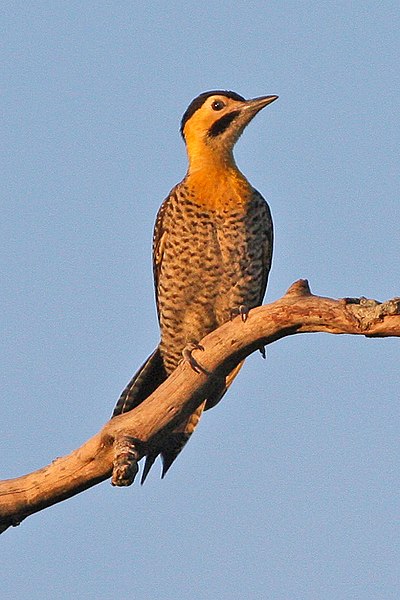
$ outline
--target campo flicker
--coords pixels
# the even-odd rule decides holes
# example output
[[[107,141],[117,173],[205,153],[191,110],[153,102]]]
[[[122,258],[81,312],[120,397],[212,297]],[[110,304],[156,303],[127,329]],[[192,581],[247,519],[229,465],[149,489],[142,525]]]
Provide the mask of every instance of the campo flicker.
[[[273,240],[273,224],[268,204],[237,167],[233,154],[234,145],[248,124],[259,111],[277,99],[275,95],[246,100],[237,93],[229,91],[210,91],[201,94],[190,103],[181,121],[181,133],[186,145],[188,157],[188,169],[184,179],[173,188],[159,209],[154,230],[153,245],[153,264],[156,302],[161,337],[159,345],[135,375],[121,395],[112,416],[132,410],[154,391],[172,372],[183,358],[197,366],[191,354],[203,337],[239,313],[245,318],[249,310],[261,304],[265,293],[272,258]],[[172,433],[148,450],[142,478],[142,483],[158,454],[163,460],[163,477],[196,427],[203,411],[217,404],[240,369],[241,364],[229,374],[221,388],[213,392],[190,418],[179,424]]]

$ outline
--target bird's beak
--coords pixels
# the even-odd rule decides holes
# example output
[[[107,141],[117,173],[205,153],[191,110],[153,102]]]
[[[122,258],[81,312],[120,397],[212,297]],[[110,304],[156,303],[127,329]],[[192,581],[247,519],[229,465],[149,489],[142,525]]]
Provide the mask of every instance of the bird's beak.
[[[268,96],[262,96],[257,98],[251,99],[246,101],[243,108],[247,111],[253,116],[266,106],[279,98],[275,95]]]

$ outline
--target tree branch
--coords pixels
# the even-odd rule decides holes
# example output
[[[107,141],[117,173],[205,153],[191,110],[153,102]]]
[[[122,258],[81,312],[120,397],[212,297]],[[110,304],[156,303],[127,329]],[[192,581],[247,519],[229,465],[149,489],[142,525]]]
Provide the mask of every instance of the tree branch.
[[[215,330],[201,341],[204,351],[196,351],[196,358],[204,369],[202,373],[195,373],[186,362],[182,362],[168,380],[134,410],[110,420],[98,433],[69,455],[54,460],[50,465],[21,477],[0,482],[0,533],[10,526],[19,524],[25,517],[72,496],[110,477],[114,468],[113,484],[126,486],[132,482],[137,470],[136,461],[146,454],[146,447],[168,431],[182,418],[191,414],[210,392],[238,363],[253,352],[286,336],[300,333],[319,332],[362,335],[369,337],[400,337],[400,298],[395,298],[382,304],[374,300],[347,298],[336,300],[312,295],[306,280],[300,280],[293,284],[282,298],[270,304],[252,310],[246,323],[239,317]]]

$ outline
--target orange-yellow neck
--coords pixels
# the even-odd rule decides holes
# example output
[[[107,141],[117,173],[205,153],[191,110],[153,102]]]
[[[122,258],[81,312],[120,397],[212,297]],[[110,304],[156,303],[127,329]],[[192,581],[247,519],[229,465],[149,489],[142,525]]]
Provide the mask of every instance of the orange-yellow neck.
[[[220,153],[209,151],[203,146],[200,152],[194,152],[192,147],[189,156],[189,168],[185,180],[185,184],[193,192],[196,202],[204,206],[218,211],[228,207],[242,206],[246,204],[252,192],[252,188],[247,180],[238,168],[234,160],[232,152]]]
[[[233,208],[236,206],[244,206],[248,201],[251,195],[252,189],[249,183],[242,173],[237,168],[231,169],[221,168],[220,164],[193,171],[189,170],[185,180],[185,184],[193,194],[196,202],[211,209],[219,211],[225,208]]]

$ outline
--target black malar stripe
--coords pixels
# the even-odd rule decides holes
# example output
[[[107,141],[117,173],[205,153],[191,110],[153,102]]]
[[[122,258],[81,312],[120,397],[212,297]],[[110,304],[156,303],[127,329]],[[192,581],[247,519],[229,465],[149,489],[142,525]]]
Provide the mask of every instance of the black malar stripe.
[[[215,137],[223,133],[230,125],[235,118],[239,115],[240,111],[232,111],[222,117],[213,124],[208,131],[208,135],[211,137]]]

